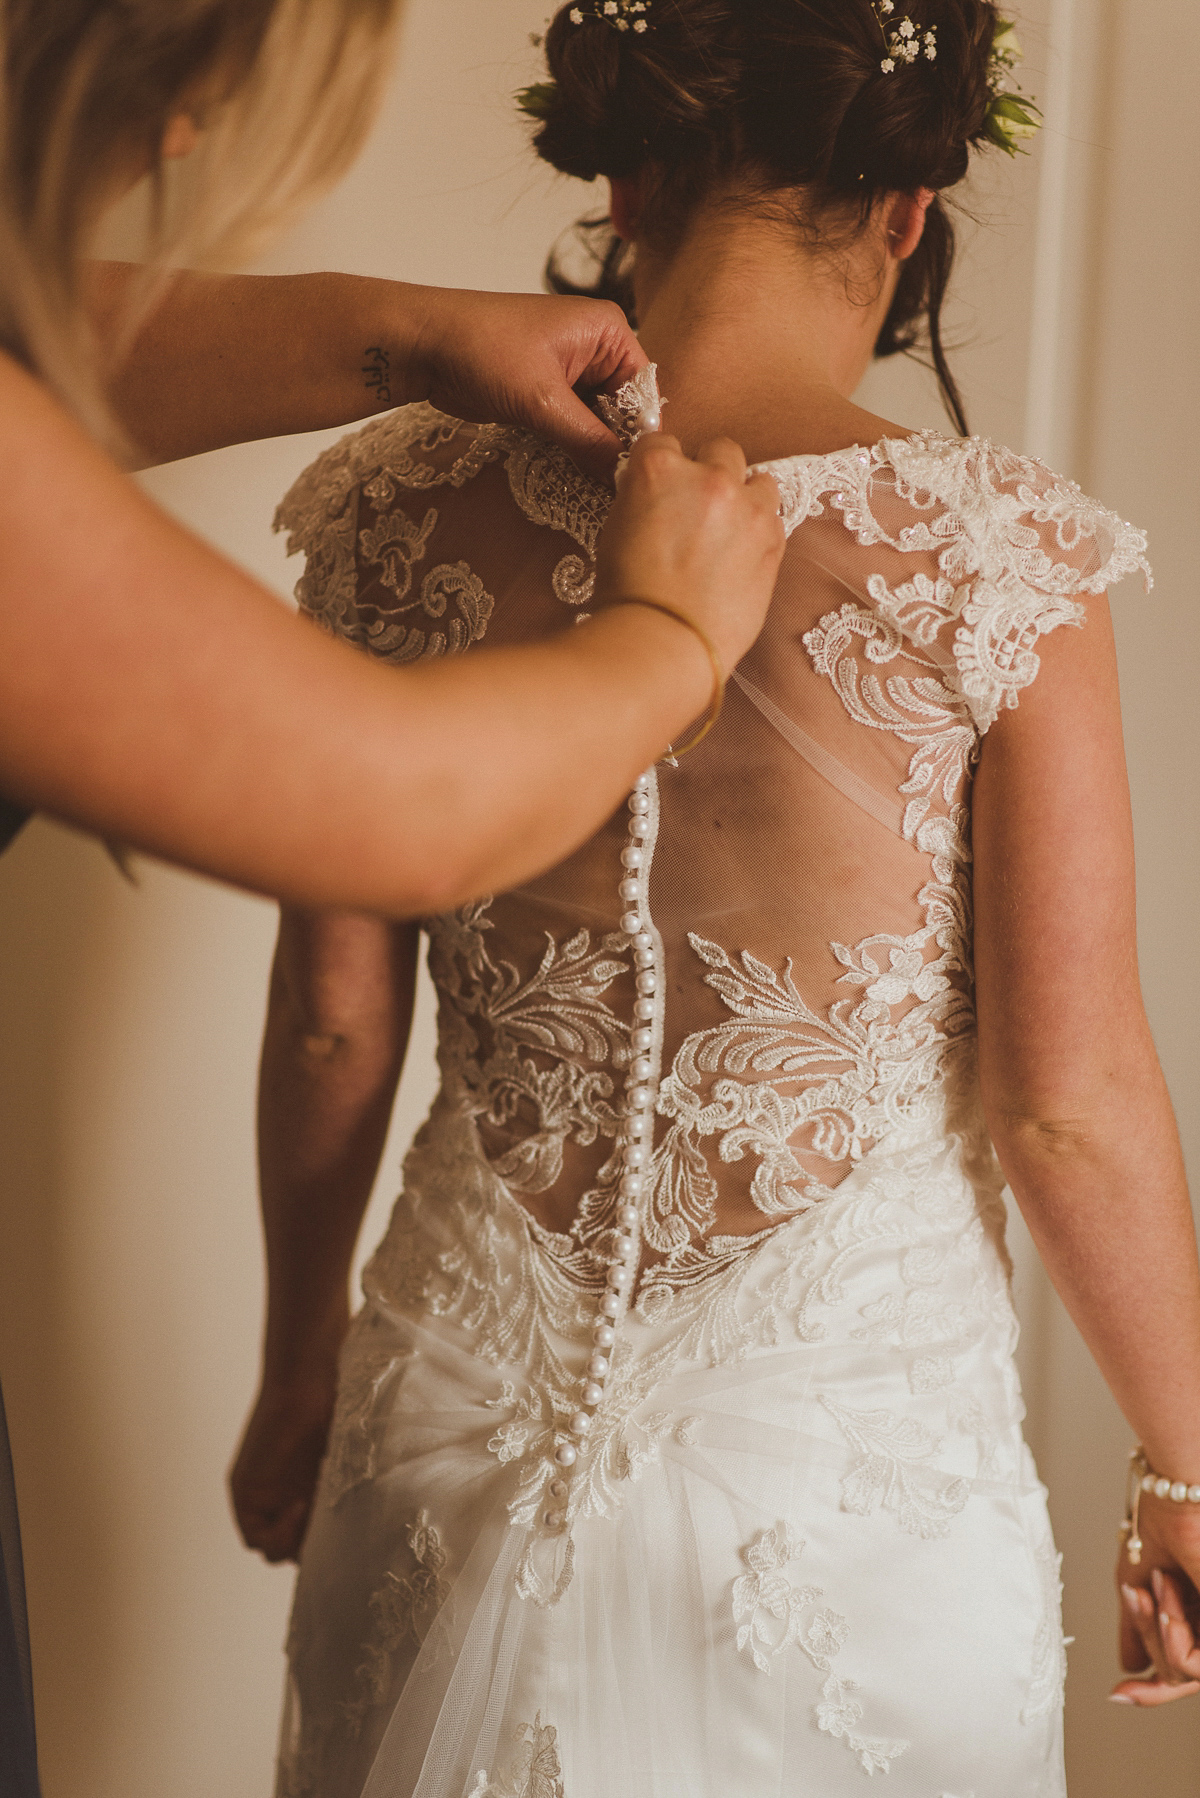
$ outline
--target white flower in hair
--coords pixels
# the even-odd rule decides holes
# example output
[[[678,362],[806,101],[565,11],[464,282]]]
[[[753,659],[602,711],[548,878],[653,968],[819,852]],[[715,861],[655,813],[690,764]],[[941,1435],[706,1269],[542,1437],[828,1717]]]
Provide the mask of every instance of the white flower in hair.
[[[571,8],[568,17],[573,24],[581,25],[587,17],[599,19],[609,24],[618,31],[627,32],[632,28],[636,33],[643,33],[649,28],[645,16],[653,0],[591,0],[591,4],[587,11],[578,5]]]

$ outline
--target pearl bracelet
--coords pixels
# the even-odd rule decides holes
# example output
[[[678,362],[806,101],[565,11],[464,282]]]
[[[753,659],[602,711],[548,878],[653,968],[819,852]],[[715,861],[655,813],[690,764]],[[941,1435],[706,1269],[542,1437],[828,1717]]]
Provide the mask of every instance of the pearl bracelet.
[[[1143,1544],[1139,1531],[1139,1509],[1143,1493],[1180,1504],[1200,1505],[1200,1484],[1189,1484],[1183,1481],[1173,1481],[1152,1469],[1142,1446],[1138,1445],[1130,1452],[1126,1501],[1126,1515],[1119,1531],[1131,1565],[1140,1566]]]

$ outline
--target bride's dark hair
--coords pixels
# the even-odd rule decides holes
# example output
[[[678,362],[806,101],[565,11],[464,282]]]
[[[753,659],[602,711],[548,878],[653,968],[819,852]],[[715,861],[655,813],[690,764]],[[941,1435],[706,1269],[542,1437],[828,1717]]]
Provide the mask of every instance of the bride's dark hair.
[[[935,189],[920,245],[906,263],[874,351],[880,357],[911,349],[925,338],[948,411],[964,435],[967,421],[941,338],[941,309],[953,263],[955,234],[940,194],[964,178],[971,147],[985,141],[991,51],[999,20],[992,0],[910,0],[919,34],[936,29],[936,54],[884,70],[885,34],[872,0],[649,0],[645,31],[619,30],[597,10],[563,6],[549,26],[544,45],[553,82],[529,92],[540,122],[533,142],[542,159],[573,177],[648,175],[641,224],[649,240],[668,248],[681,236],[694,205],[731,174],[764,199],[785,190],[805,190],[798,227],[836,244],[839,227],[861,228],[884,193]],[[603,221],[585,224],[600,271],[591,284],[571,279],[560,256],[552,256],[546,275],[555,290],[616,298],[633,315],[627,251]],[[900,0],[886,22],[893,30],[904,14]]]

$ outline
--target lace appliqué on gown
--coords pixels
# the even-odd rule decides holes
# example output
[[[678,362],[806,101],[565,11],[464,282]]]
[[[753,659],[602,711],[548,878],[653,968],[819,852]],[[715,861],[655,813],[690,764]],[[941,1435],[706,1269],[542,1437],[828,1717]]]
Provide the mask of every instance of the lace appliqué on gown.
[[[557,1746],[557,1731],[552,1725],[543,1725],[539,1711],[533,1723],[520,1724],[515,1733],[516,1753],[505,1774],[492,1780],[485,1769],[479,1771],[467,1798],[566,1798]]]
[[[859,1728],[865,1707],[853,1696],[856,1686],[833,1673],[833,1662],[850,1635],[848,1620],[819,1602],[823,1594],[818,1587],[793,1585],[788,1569],[801,1558],[805,1547],[785,1521],[762,1533],[742,1554],[749,1570],[734,1581],[732,1603],[739,1652],[748,1648],[758,1671],[770,1675],[773,1662],[794,1647],[801,1650],[817,1670],[827,1676],[813,1714],[819,1730],[842,1740],[855,1755],[866,1774],[884,1771],[911,1746],[907,1741],[864,1736]]]
[[[428,1512],[422,1511],[404,1533],[415,1564],[411,1572],[402,1575],[389,1571],[368,1603],[375,1627],[355,1676],[358,1693],[343,1707],[353,1735],[358,1735],[367,1712],[384,1700],[391,1684],[394,1655],[408,1641],[421,1645],[450,1594],[449,1583],[442,1577],[449,1559],[438,1530],[430,1522]]]

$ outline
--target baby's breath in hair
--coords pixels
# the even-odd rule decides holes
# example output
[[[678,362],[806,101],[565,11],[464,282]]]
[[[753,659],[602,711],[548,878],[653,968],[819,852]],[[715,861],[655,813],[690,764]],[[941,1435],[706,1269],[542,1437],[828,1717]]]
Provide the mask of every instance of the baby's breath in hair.
[[[574,25],[582,25],[587,18],[597,18],[622,32],[644,33],[648,27],[646,15],[650,9],[651,0],[591,0],[587,8],[577,5],[572,8],[568,16]]]
[[[887,53],[879,64],[883,73],[890,74],[901,64],[913,64],[923,54],[926,60],[934,62],[937,55],[936,27],[930,27],[923,31],[907,15],[893,28],[889,27],[888,20],[895,10],[894,0],[873,0],[873,8],[879,21]]]

